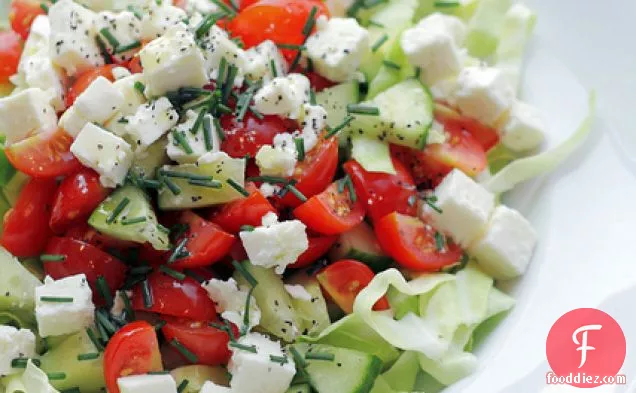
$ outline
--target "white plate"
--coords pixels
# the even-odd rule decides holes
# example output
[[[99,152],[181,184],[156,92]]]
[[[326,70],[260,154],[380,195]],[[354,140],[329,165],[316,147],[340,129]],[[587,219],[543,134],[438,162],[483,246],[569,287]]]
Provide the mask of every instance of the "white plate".
[[[550,327],[565,312],[582,307],[598,307],[609,313],[621,324],[627,339],[627,357],[623,369],[628,381],[627,386],[604,386],[591,391],[634,392],[636,388],[636,262],[632,246],[636,240],[636,47],[633,43],[636,32],[636,3],[632,0],[527,0],[527,4],[540,14],[536,33],[529,52],[523,98],[541,108],[549,125],[549,145],[553,145],[573,131],[586,112],[587,90],[594,88],[598,94],[598,117],[591,137],[580,151],[555,173],[539,182],[526,185],[509,196],[508,202],[525,213],[534,224],[541,237],[530,270],[520,281],[506,286],[517,299],[517,306],[478,351],[480,366],[474,375],[449,388],[448,392],[500,392],[529,393],[580,390],[566,387],[558,388],[545,386],[545,375],[549,370],[545,354],[545,341]]]

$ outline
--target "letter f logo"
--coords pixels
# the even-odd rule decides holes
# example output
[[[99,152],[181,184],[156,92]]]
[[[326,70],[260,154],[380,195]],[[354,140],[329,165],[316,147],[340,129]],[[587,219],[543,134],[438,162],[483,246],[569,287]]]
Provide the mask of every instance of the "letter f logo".
[[[595,350],[596,348],[592,346],[587,346],[588,340],[588,331],[593,330],[600,330],[602,327],[602,325],[598,324],[596,325],[586,325],[582,326],[575,330],[572,336],[572,339],[575,344],[580,345],[576,350],[581,352],[581,360],[580,365],[577,367],[580,368],[584,365],[586,361],[587,351]],[[577,337],[582,332],[580,343]]]

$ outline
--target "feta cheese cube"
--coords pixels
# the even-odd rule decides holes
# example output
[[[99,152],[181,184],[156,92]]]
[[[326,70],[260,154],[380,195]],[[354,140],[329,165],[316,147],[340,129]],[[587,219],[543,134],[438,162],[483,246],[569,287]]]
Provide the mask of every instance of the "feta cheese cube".
[[[230,39],[226,31],[215,25],[213,25],[199,40],[199,46],[201,47],[205,61],[205,66],[210,79],[217,79],[219,67],[222,58],[225,58],[226,62],[237,67],[238,71],[237,76],[234,81],[236,86],[242,85],[244,71],[247,61],[244,50],[238,47],[236,43]]]
[[[53,63],[63,68],[71,75],[84,69],[104,65],[104,60],[96,41],[96,33],[94,27],[95,13],[70,0],[61,0],[54,3],[49,9],[49,17],[51,25],[50,53]]]
[[[500,204],[495,209],[489,222],[484,235],[468,247],[469,254],[476,258],[482,269],[497,279],[509,279],[519,276],[525,272],[532,256],[533,250],[537,241],[537,235],[529,222],[517,211]]]
[[[84,329],[93,324],[95,307],[92,301],[92,292],[84,274],[78,274],[54,281],[51,277],[46,277],[43,285],[35,289],[36,304],[35,311],[39,334],[44,337],[51,336],[56,336],[73,333]]]
[[[66,131],[70,136],[76,137],[84,127],[90,121],[81,114],[79,112],[75,106],[72,106],[66,110],[59,120],[58,126]]]
[[[117,290],[114,297],[113,302],[113,306],[111,307],[110,314],[115,317],[123,319],[126,308],[124,297],[126,296],[129,300],[132,296],[133,292],[129,290],[128,291],[122,290]]]
[[[323,130],[326,126],[327,116],[327,112],[322,106],[305,104],[301,113],[299,120],[302,127],[302,137],[304,141],[304,148],[306,152],[310,151],[317,144],[318,138]]]
[[[467,28],[464,22],[456,16],[436,12],[419,21],[416,27],[425,30],[442,31],[448,33],[451,37],[456,45],[460,47],[463,46],[467,32]]]
[[[275,267],[276,274],[282,274],[287,265],[294,263],[300,254],[307,250],[308,246],[308,240],[306,232],[306,226],[298,220],[291,220],[278,223],[275,213],[268,213],[263,218],[263,226],[258,227],[251,231],[243,231],[239,233],[242,243],[251,262],[255,265],[262,266],[268,268]]]
[[[175,130],[168,135],[167,154],[171,159],[180,163],[195,163],[200,157],[209,152],[212,153],[220,151],[220,139],[212,124],[214,118],[209,114],[204,114],[197,126],[197,119],[200,113],[190,109],[186,114],[186,121],[178,125]],[[205,136],[204,121],[211,125],[210,134],[210,140],[212,149],[208,151],[205,142]],[[177,132],[185,140],[192,151],[188,154],[176,139]],[[190,132],[196,124],[197,129],[195,133]]]
[[[113,83],[114,87],[124,96],[124,102],[120,109],[109,121],[105,123],[105,127],[112,132],[119,136],[123,136],[127,134],[128,117],[135,114],[140,106],[146,102],[146,98],[140,91],[135,88],[135,83],[142,81],[142,74],[133,74],[117,80]]]
[[[236,281],[232,277],[225,281],[219,280],[214,278],[202,284],[208,293],[209,297],[215,302],[217,312],[221,314],[222,317],[238,326],[243,326],[244,322],[245,308],[247,297],[249,294],[249,288],[245,287],[239,287]],[[260,323],[261,312],[253,296],[250,300],[249,321],[249,330]]]
[[[203,57],[194,40],[193,35],[185,30],[173,29],[163,36],[149,43],[141,50],[139,54],[143,68],[143,77],[146,88],[145,92],[146,96],[151,97],[161,96],[170,91],[183,87],[201,87],[208,82]]]
[[[455,105],[465,115],[473,118],[488,126],[495,126],[497,121],[509,110],[512,105],[514,98],[514,91],[503,72],[497,68],[476,66],[478,67],[466,67],[460,73],[457,79],[457,87],[450,102]]]
[[[232,376],[230,383],[231,391],[243,393],[285,393],[289,387],[296,370],[294,362],[290,360],[283,364],[271,361],[270,356],[286,356],[278,342],[270,340],[267,336],[257,333],[250,333],[238,339],[238,344],[256,347],[256,353],[239,349],[232,348],[233,352],[228,368]]]
[[[259,189],[260,193],[265,197],[267,198],[271,197],[280,192],[282,188],[278,185],[274,185],[267,183],[262,183]]]
[[[159,6],[153,1],[149,3],[149,8],[145,10],[141,23],[141,39],[145,41],[156,39],[164,35],[171,29],[183,30],[187,27],[184,22],[187,18],[186,12],[182,9],[171,5],[166,2],[162,2]]]
[[[435,228],[450,235],[453,240],[464,248],[469,246],[485,229],[494,207],[494,195],[470,178],[459,169],[453,169],[434,190],[434,194],[437,199],[434,204],[438,207],[441,213],[424,203],[424,214],[430,217]]]
[[[501,134],[501,142],[507,147],[514,151],[521,152],[531,150],[536,148],[543,142],[544,136],[544,124],[536,108],[528,104],[519,101],[515,101],[505,122],[500,130]]]
[[[316,24],[318,30],[306,40],[307,56],[311,59],[316,70],[319,74],[335,82],[343,82],[351,78],[359,66],[361,61],[370,51],[368,39],[368,31],[359,25],[354,18],[332,18],[328,20],[323,17],[319,17]]]
[[[0,133],[6,136],[6,146],[38,133],[50,131],[56,128],[57,124],[57,116],[55,111],[49,103],[49,98],[45,92],[37,88],[29,88],[18,93],[6,97],[0,98]]]
[[[141,22],[131,11],[124,11],[116,13],[108,11],[104,11],[97,14],[95,21],[95,30],[101,35],[102,39],[109,51],[118,61],[123,62],[131,60],[136,50],[141,44],[122,51],[122,49],[139,42],[141,37]],[[114,38],[118,44],[116,48],[108,38]]]
[[[166,97],[162,97],[157,100],[141,105],[137,110],[134,115],[128,117],[128,123],[125,127],[127,133],[133,141],[132,143],[135,150],[143,151],[160,138],[170,129],[176,125],[179,119],[178,113],[173,107],[170,101]]]
[[[124,105],[124,97],[121,93],[109,80],[102,76],[99,76],[78,96],[73,105],[81,115],[90,121],[100,123],[104,123],[112,117]]]
[[[122,79],[133,75],[127,68],[123,67],[114,67],[112,70],[112,74],[115,81],[118,81]]]
[[[275,43],[270,40],[265,40],[255,47],[251,48],[245,52],[246,59],[245,76],[252,80],[258,80],[262,78],[265,82],[269,82],[277,76],[284,76],[287,72],[287,63]],[[276,71],[275,76],[272,71],[272,63]]]
[[[211,381],[205,381],[199,393],[230,393],[233,391],[229,388],[224,386],[218,385]]]
[[[12,360],[16,358],[32,358],[36,356],[35,343],[35,336],[29,329],[17,329],[11,326],[0,325],[0,377],[21,372],[24,370],[11,367]]]
[[[254,97],[255,107],[258,111],[264,114],[274,114],[284,116],[295,119],[300,115],[303,104],[309,102],[309,97],[310,85],[309,81],[304,75],[293,73],[283,77],[278,77],[267,83],[260,89],[257,92]]]
[[[135,375],[117,378],[117,383],[120,393],[145,393],[149,392],[158,393],[177,393],[177,388],[176,383],[173,377],[169,374],[161,375],[162,374],[156,375],[143,374],[139,375]]]
[[[260,170],[260,174],[266,176],[276,176],[287,177],[292,176],[297,162],[296,151],[292,149],[284,149],[276,148],[270,145],[265,145],[260,148],[255,157],[256,163]]]
[[[78,159],[82,164],[93,169],[100,174],[100,181],[103,186],[113,188],[123,183],[133,160],[133,152],[130,145],[123,139],[91,123],[87,123],[82,129],[71,146],[71,151]]]

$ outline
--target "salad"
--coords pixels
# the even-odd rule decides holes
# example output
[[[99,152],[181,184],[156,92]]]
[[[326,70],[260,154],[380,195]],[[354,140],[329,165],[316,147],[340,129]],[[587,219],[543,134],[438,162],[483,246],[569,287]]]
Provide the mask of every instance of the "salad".
[[[521,276],[528,267],[538,237],[528,220],[501,200],[501,195],[519,183],[551,171],[586,138],[591,116],[562,145],[539,154],[546,132],[538,110],[522,100],[518,94],[524,51],[536,19],[530,8],[510,0],[174,0],[12,0],[8,29],[0,32],[0,81],[6,94],[0,101],[0,212],[0,393],[98,392],[123,393],[349,393],[436,392],[472,373],[478,362],[473,350],[515,302],[494,284]]]

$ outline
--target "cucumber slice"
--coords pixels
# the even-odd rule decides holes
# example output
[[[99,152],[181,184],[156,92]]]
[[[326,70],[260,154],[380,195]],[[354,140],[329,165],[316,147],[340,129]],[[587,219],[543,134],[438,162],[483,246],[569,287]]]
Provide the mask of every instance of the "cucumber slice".
[[[311,393],[311,388],[309,384],[296,384],[296,385],[289,386],[291,387],[285,392],[288,393]]]
[[[0,310],[9,310],[13,312],[18,310],[29,311],[33,311],[35,303],[34,295],[36,286],[37,287],[43,284],[34,276],[10,253],[5,249],[0,246]]]
[[[330,252],[329,257],[333,262],[342,259],[355,259],[368,265],[373,271],[377,272],[382,271],[388,268],[392,262],[392,259],[384,254],[379,244],[372,228],[364,221],[349,231],[342,234]]]
[[[358,103],[360,98],[359,87],[359,83],[356,81],[349,81],[325,89],[315,94],[317,104],[322,106],[327,111],[327,125],[333,128],[339,125],[347,115],[347,105],[351,103]],[[346,138],[340,138],[340,144],[342,145],[346,142]]]
[[[136,187],[129,185],[117,190],[101,203],[89,218],[89,225],[103,233],[114,238],[142,244],[148,242],[157,250],[169,250],[169,241],[168,234],[159,229],[157,219],[149,198],[143,191]],[[111,223],[110,221],[116,209],[122,205],[127,198],[128,202]],[[133,220],[145,216],[145,221],[129,224],[126,220]]]
[[[294,344],[293,346],[305,359],[306,364],[305,369],[308,375],[310,385],[319,393],[366,393],[370,392],[376,379],[382,368],[382,362],[376,356],[354,350],[319,344]],[[334,361],[306,359],[307,353],[326,353],[334,355]]]
[[[41,369],[47,373],[58,372],[63,372],[67,376],[63,379],[49,381],[56,389],[63,390],[78,387],[84,393],[96,393],[101,391],[105,384],[103,373],[103,352],[96,359],[86,360],[78,360],[78,355],[90,353],[98,353],[97,349],[92,342],[85,331],[81,331],[68,338],[57,346],[46,353],[40,358],[41,362]]]
[[[485,59],[494,54],[497,48],[501,31],[506,13],[512,5],[512,0],[481,0],[478,5],[473,16],[469,22],[465,45],[470,55],[478,58]]]
[[[391,158],[388,144],[375,139],[354,136],[352,139],[352,158],[356,160],[366,171],[373,172],[378,172],[392,174],[396,174]]]
[[[232,158],[223,153],[207,154],[202,157],[198,164],[186,164],[171,166],[164,166],[163,170],[195,175],[210,176],[221,183],[221,188],[213,188],[190,184],[188,179],[170,177],[170,179],[180,190],[176,196],[168,187],[163,187],[159,190],[158,199],[159,208],[163,210],[172,210],[212,206],[228,202],[242,197],[242,195],[228,184],[226,179],[231,179],[242,186],[244,186],[245,160]]]
[[[371,115],[355,114],[352,122],[344,131],[352,135],[364,135],[371,138],[376,138],[391,143],[420,149],[425,146],[428,132],[433,120],[433,103],[431,95],[420,82],[414,79],[407,79],[381,93],[372,100],[368,101],[362,104],[379,108],[379,115]]]
[[[401,29],[396,32],[394,39],[384,45],[386,49],[382,62],[377,74],[373,79],[369,85],[367,99],[372,99],[382,92],[394,85],[407,78],[415,75],[415,71],[408,61],[408,59],[402,50],[399,38],[405,29]]]
[[[151,144],[146,150],[135,153],[135,156],[133,161],[132,168],[136,173],[142,177],[152,179],[154,178],[156,173],[155,169],[169,163],[170,160],[166,152],[167,138],[162,138]]]
[[[2,189],[4,195],[11,206],[14,206],[19,196],[21,190],[24,185],[29,181],[30,177],[25,174],[21,172],[16,172],[13,176]]]
[[[176,385],[179,386],[185,380],[189,380],[185,388],[181,393],[199,393],[202,387],[206,381],[210,380],[218,385],[227,386],[229,385],[229,381],[227,369],[219,366],[215,367],[200,365],[189,365],[180,367],[173,370],[170,373],[176,381]]]
[[[330,320],[325,299],[319,284],[316,278],[308,275],[305,271],[300,271],[288,279],[288,284],[295,285],[302,285],[311,296],[311,300],[306,300],[291,298],[292,305],[295,309],[300,331],[301,334],[310,336],[317,335],[330,325]]]
[[[299,326],[294,309],[292,305],[292,299],[285,289],[281,277],[275,274],[274,270],[252,265],[249,261],[245,261],[241,264],[258,282],[253,291],[253,295],[261,312],[261,317],[259,326],[268,332],[282,339],[287,342],[293,342],[299,331]],[[240,273],[236,272],[234,275],[235,280],[241,285],[250,285]]]

